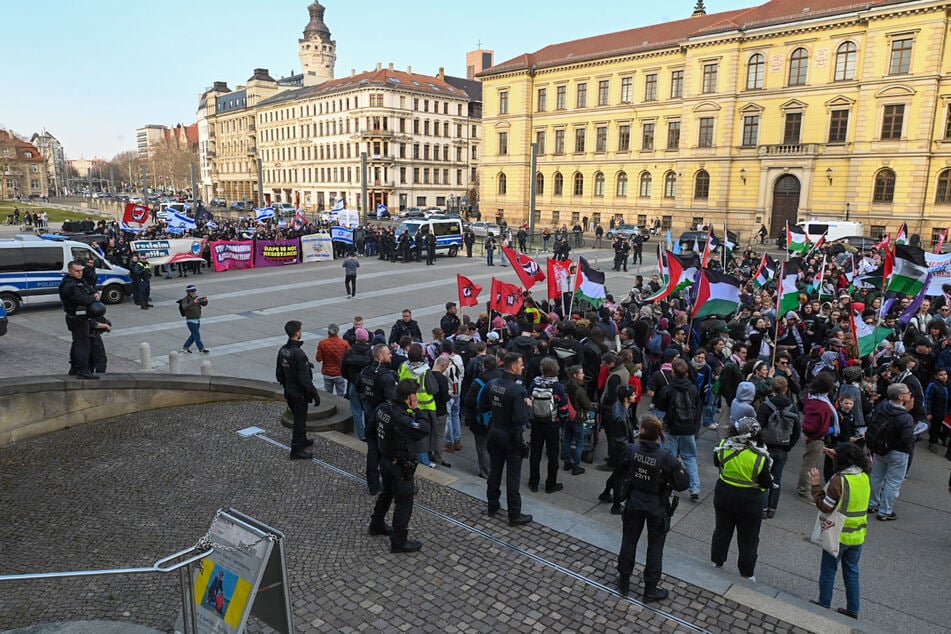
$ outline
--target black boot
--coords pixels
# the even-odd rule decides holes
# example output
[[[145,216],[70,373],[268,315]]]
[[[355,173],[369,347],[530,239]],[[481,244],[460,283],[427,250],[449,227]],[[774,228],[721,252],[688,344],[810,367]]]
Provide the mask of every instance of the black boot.
[[[652,602],[661,601],[667,599],[669,595],[668,589],[658,588],[655,583],[650,585],[645,585],[645,590],[643,596],[643,602]]]
[[[617,577],[616,583],[618,591],[622,596],[628,596],[630,588],[630,575],[624,575],[619,573]]]

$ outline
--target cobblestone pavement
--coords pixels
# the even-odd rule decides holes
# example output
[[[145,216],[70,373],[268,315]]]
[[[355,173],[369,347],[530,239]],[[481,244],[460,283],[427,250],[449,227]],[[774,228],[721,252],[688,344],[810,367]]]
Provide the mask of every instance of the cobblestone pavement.
[[[539,525],[517,528],[484,515],[484,502],[421,478],[410,536],[424,541],[424,551],[413,555],[390,555],[387,539],[366,535],[372,501],[361,482],[315,462],[289,462],[284,451],[258,438],[244,438],[234,432],[253,424],[264,428],[271,437],[286,443],[290,434],[276,422],[284,406],[273,403],[246,403],[152,411],[58,432],[0,449],[0,506],[3,510],[0,571],[7,573],[144,566],[194,543],[207,529],[217,508],[234,507],[286,533],[289,574],[297,627],[304,632],[567,632],[694,631],[729,632],[802,632],[806,631],[687,583],[667,577],[672,599],[656,606],[683,620],[677,621],[604,589],[613,585],[615,554]],[[132,575],[5,583],[0,594],[0,629],[63,620],[114,620],[170,630],[178,608],[177,575]],[[319,459],[354,474],[362,471],[362,454],[319,437],[314,450]],[[269,629],[252,622],[250,632]]]

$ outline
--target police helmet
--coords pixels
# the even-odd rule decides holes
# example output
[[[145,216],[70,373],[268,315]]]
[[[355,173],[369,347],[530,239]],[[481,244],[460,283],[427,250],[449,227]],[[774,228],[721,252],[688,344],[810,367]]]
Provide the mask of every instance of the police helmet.
[[[90,304],[87,308],[87,313],[89,316],[98,317],[105,315],[106,311],[106,306],[102,302],[96,301]]]

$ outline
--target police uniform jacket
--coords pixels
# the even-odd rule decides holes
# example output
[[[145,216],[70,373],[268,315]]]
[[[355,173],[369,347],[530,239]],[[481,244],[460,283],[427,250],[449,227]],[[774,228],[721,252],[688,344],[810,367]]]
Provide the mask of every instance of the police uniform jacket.
[[[521,433],[530,421],[530,411],[525,401],[527,394],[518,377],[504,370],[501,377],[492,381],[482,392],[478,408],[480,412],[491,411],[492,429],[510,433]]]
[[[374,361],[360,372],[359,381],[360,394],[367,402],[370,407],[374,408],[386,401],[394,400],[396,396],[397,375],[394,370],[378,361]]]
[[[289,339],[279,352],[277,357],[276,372],[276,379],[284,388],[285,394],[292,398],[302,398],[313,399],[317,393],[313,380],[312,366],[308,360],[306,354],[301,348],[302,342]]]
[[[389,459],[408,460],[416,456],[416,443],[430,434],[430,426],[427,416],[422,411],[407,408],[405,403],[394,401],[387,401],[379,406],[374,413],[376,420],[376,432],[382,456]]]
[[[85,310],[91,303],[95,301],[94,290],[83,280],[79,280],[70,276],[65,276],[59,286],[59,295],[65,312],[69,315],[76,315],[85,316]]]
[[[671,452],[655,441],[641,440],[628,445],[620,460],[621,469],[631,483],[630,493],[626,503],[629,509],[651,512],[660,512],[664,510],[670,490],[683,491],[689,487],[689,477],[682,465]]]

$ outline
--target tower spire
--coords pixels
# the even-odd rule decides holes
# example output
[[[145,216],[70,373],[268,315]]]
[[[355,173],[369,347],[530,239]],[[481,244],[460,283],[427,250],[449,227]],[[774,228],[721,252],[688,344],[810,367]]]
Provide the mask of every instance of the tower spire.
[[[703,0],[698,0],[692,14],[692,17],[706,16],[706,11]]]
[[[307,86],[320,84],[333,78],[336,58],[335,49],[335,42],[331,38],[331,33],[324,20],[325,7],[315,0],[308,7],[310,19],[303,31],[303,38],[299,40],[299,54],[302,66],[303,84]]]

